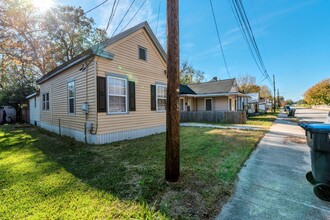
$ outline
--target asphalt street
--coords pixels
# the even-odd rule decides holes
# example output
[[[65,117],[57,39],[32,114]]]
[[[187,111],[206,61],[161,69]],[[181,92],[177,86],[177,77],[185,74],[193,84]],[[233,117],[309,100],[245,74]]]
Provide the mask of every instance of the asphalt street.
[[[327,120],[328,112],[329,111],[321,110],[309,109],[305,109],[301,108],[303,109],[297,109],[295,116],[297,118],[301,121],[304,121],[310,123],[323,123]]]

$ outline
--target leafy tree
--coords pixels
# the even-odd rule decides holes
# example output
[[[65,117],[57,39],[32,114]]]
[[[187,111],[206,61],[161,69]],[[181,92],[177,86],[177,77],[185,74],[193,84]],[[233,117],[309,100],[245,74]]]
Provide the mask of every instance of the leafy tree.
[[[70,6],[59,6],[41,14],[32,4],[30,0],[0,0],[0,51],[1,57],[0,80],[0,105],[5,105],[9,104],[17,108],[28,101],[24,98],[36,90],[35,80],[61,64],[71,59],[75,56],[92,46],[106,39],[106,31],[94,27],[94,20],[85,16],[83,9]]]
[[[237,82],[239,89],[240,92],[245,93],[259,93],[260,91],[260,86],[256,85],[256,78],[254,76],[248,75],[247,75],[237,78]]]
[[[260,97],[263,98],[272,99],[271,90],[266,85],[262,85],[261,87],[260,85],[260,92],[259,90],[260,94]]]
[[[17,110],[22,107],[22,105],[26,103],[26,96],[36,91],[35,76],[31,70],[23,64],[7,63],[6,67],[1,66],[0,71],[1,69],[0,98],[0,106],[9,105],[13,107]],[[5,71],[9,69],[11,71]]]
[[[96,44],[106,40],[106,34],[105,30],[100,29],[93,27],[94,23],[94,20],[85,16],[82,8],[78,8],[71,6],[58,6],[58,7],[50,9],[43,20],[42,25],[46,32],[53,51],[53,59],[59,64],[63,63],[71,59],[79,54],[85,50]]]
[[[295,103],[290,99],[289,99],[285,100],[285,101],[287,105],[291,105]]]
[[[180,83],[185,84],[191,84],[203,82],[204,78],[205,79],[204,75],[205,73],[201,71],[194,68],[192,64],[189,64],[188,60],[184,60],[181,65],[180,76]]]
[[[302,105],[306,104],[305,100],[301,99],[297,101],[297,105]]]
[[[330,78],[323,80],[310,88],[304,93],[304,99],[308,105],[330,105]]]

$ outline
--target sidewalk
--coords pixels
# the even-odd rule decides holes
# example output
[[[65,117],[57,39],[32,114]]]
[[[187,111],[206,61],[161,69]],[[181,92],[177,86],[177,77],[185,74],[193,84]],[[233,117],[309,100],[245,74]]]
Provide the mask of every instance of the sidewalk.
[[[309,146],[300,143],[305,140],[304,131],[297,125],[289,121],[286,115],[280,113],[279,117],[272,126],[269,133],[266,134],[259,144],[257,148],[246,162],[244,167],[240,171],[235,193],[227,204],[223,208],[217,219],[252,219],[295,219],[299,220],[306,219],[330,219],[330,203],[319,200],[314,194],[312,185],[308,183],[304,175],[311,170]]]

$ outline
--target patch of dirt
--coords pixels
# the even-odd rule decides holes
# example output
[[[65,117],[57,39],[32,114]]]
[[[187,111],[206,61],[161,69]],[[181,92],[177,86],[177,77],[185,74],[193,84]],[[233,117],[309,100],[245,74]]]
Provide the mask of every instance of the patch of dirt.
[[[188,216],[189,219],[208,219],[208,214],[204,203],[203,198],[199,193],[188,190],[179,191],[175,191],[171,190],[163,195],[160,204],[160,209],[171,215],[170,217],[174,219],[181,219]]]
[[[306,138],[291,136],[289,137],[287,137],[287,141],[288,141],[299,144],[306,144],[307,142],[306,143]]]

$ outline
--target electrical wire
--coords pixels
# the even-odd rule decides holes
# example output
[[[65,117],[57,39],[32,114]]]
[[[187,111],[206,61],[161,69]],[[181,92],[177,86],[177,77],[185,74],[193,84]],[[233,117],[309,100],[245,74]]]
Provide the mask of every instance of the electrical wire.
[[[145,4],[146,0],[144,0],[144,1],[136,12],[130,20],[124,27],[121,31],[121,33],[124,29],[125,31],[125,29],[135,17],[143,6]]]
[[[121,20],[113,33],[111,37],[114,36],[114,35],[119,27],[123,21],[124,19],[127,15],[133,5],[135,1],[136,0],[133,0],[126,12]]]
[[[269,76],[261,55],[257,44],[251,27],[250,23],[248,19],[243,5],[241,0],[236,0],[236,2],[237,2],[244,20],[245,26],[246,27],[248,31],[247,32],[249,33],[249,37],[251,41],[255,51],[260,64],[263,70],[264,74],[268,79],[271,85],[272,81]]]
[[[156,35],[157,37],[158,27],[159,19],[161,4],[161,0],[159,0],[158,14],[157,18],[156,31]]]
[[[112,21],[115,14],[120,0],[118,0],[118,3],[117,0],[114,0],[114,1],[110,15],[108,21],[106,28],[105,32],[106,31],[107,31]]]
[[[237,22],[242,34],[245,41],[252,56],[252,57],[261,73],[264,75],[264,73],[258,62],[256,57],[253,51],[252,46],[249,41],[246,31],[243,24],[242,18],[240,16],[240,12],[239,14],[238,9],[235,5],[234,1],[232,1],[233,3],[233,7],[232,5],[230,1],[230,0],[229,1],[232,11],[233,12]]]
[[[218,39],[220,47],[222,54],[223,59],[227,72],[227,73],[230,79],[230,75],[227,64],[224,53],[221,40],[219,32],[218,27],[216,20],[216,19],[213,6],[212,1],[213,0],[208,1],[210,2],[211,10],[212,8],[212,13],[216,29]]]
[[[258,68],[264,77],[272,84],[272,81],[268,73],[262,57],[252,29],[248,18],[242,2],[241,0],[228,0],[235,18],[237,22],[243,36],[250,52]]]
[[[99,7],[105,3],[109,1],[110,0],[106,0],[104,1],[98,5],[85,12],[84,15],[90,12]]]

